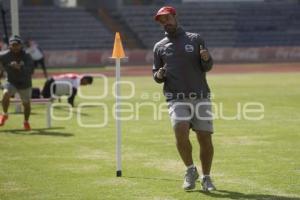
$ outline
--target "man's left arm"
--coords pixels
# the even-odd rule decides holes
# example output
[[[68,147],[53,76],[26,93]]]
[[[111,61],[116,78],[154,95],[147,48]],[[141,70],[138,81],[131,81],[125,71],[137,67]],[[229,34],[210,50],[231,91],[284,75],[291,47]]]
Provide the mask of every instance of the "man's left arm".
[[[199,47],[200,62],[202,71],[205,72],[207,72],[211,70],[213,65],[213,60],[207,48],[206,47],[204,40],[198,35],[197,40]]]

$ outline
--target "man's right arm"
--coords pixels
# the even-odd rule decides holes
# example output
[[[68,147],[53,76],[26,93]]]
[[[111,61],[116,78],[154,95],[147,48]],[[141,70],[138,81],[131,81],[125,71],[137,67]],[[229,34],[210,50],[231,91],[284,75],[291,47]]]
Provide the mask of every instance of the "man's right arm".
[[[1,80],[4,76],[4,69],[2,61],[2,57],[0,54],[0,88],[2,88],[2,85]]]
[[[165,81],[165,77],[163,76],[164,74],[164,70],[163,68],[164,64],[159,53],[159,46],[156,44],[154,47],[153,51],[154,57],[154,61],[152,70],[153,74],[153,76],[154,80],[158,83],[163,83]]]
[[[0,78],[4,77],[3,76],[4,70],[3,60],[3,56],[1,55],[0,55]]]

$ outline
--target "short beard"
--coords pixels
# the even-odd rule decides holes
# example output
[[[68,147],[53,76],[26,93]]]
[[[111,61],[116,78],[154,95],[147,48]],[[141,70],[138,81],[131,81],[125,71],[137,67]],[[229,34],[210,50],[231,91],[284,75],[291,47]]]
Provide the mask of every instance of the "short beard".
[[[21,50],[17,49],[10,49],[10,50],[13,54],[17,54],[17,55],[21,53],[22,50],[20,49]]]
[[[177,29],[177,25],[166,25],[165,27],[164,25],[164,29],[167,33],[171,34],[174,34],[175,33]]]

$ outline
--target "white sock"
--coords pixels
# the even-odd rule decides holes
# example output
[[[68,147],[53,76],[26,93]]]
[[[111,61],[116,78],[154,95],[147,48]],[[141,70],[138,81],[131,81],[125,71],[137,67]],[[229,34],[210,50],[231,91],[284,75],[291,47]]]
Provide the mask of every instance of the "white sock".
[[[209,177],[211,176],[209,175],[204,175],[203,173],[202,178]]]
[[[187,166],[187,169],[194,168],[195,167],[193,163],[192,165]]]

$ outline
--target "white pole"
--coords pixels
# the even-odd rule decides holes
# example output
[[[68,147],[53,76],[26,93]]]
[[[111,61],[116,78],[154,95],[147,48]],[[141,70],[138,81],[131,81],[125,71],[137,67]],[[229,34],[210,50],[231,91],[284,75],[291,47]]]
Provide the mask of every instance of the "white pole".
[[[11,12],[11,17],[12,29],[12,33],[13,35],[17,35],[20,36],[19,25],[19,13],[18,0],[11,0],[11,7],[10,5],[11,9],[10,8]]]
[[[52,102],[48,102],[47,104],[46,113],[46,120],[47,128],[51,128],[51,106]]]
[[[121,123],[120,119],[121,115],[120,110],[120,105],[121,101],[120,96],[120,83],[119,85],[120,77],[120,58],[117,58],[116,61],[116,89],[115,87],[116,101],[115,111],[116,121],[116,133],[117,131],[116,140],[116,158],[117,162],[116,171],[116,175],[117,177],[121,177],[122,176],[121,149]]]
[[[121,10],[123,4],[123,0],[117,0],[116,2],[116,6],[117,10]]]
[[[11,19],[12,35],[16,35],[20,36],[19,33],[20,33],[19,30],[19,13],[18,4],[18,0],[11,0],[10,3],[10,9]],[[16,112],[21,112],[21,106],[20,104],[16,104]]]

